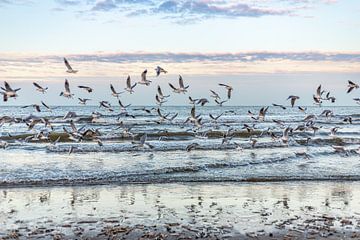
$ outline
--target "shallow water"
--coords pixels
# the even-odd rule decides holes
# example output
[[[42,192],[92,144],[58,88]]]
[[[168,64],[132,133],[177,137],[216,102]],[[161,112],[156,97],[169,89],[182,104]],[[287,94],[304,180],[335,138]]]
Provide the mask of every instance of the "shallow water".
[[[248,116],[247,111],[257,113],[261,107],[197,107],[195,112],[203,117],[203,128],[197,129],[190,123],[184,124],[185,119],[190,115],[191,106],[177,107],[161,107],[162,114],[179,114],[173,122],[155,123],[159,118],[155,110],[150,114],[133,107],[128,109],[128,113],[135,116],[134,118],[120,114],[120,109],[110,113],[95,106],[82,106],[78,107],[54,107],[52,112],[34,113],[33,109],[23,109],[19,107],[3,107],[0,112],[0,116],[18,117],[19,123],[5,123],[0,127],[1,138],[10,144],[6,149],[0,149],[0,186],[42,185],[76,185],[122,183],[188,182],[199,181],[213,182],[224,181],[283,181],[314,180],[360,180],[360,155],[356,152],[360,144],[360,116],[357,107],[308,107],[306,115],[294,107],[284,110],[274,107],[270,107],[264,121],[260,122],[254,121]],[[77,129],[99,129],[103,146],[99,146],[95,141],[72,142],[65,139],[54,145],[46,141],[36,141],[24,142],[20,140],[41,130],[48,131],[43,124],[37,124],[33,130],[28,131],[28,126],[20,121],[31,114],[48,118],[54,127],[54,138],[64,132],[63,127],[70,130],[70,120],[74,121]],[[280,138],[286,126],[294,127],[303,123],[304,116],[314,113],[317,117],[314,124],[321,128],[314,137],[312,131],[308,130],[304,132],[294,131],[287,146],[279,139],[274,141],[266,134],[259,136],[261,132],[269,128]],[[134,146],[130,141],[137,140],[143,133],[148,133],[148,142],[155,147],[151,149]],[[256,130],[252,134],[258,141],[253,149],[249,143],[249,134],[243,129],[243,124],[255,125]],[[234,137],[226,144],[222,144],[222,136],[230,126],[234,131]],[[325,108],[334,111],[334,116],[329,119],[319,115]],[[348,150],[344,153],[336,153],[331,145],[343,145]],[[94,110],[104,114],[95,121],[91,123],[91,114]],[[208,114],[217,115],[224,112],[217,123],[211,122]],[[78,116],[71,119],[62,119],[68,111],[75,111]],[[190,152],[184,151],[188,145],[195,142],[200,145]],[[330,129],[335,126],[341,127],[335,136],[330,136]],[[129,128],[133,136],[126,136],[122,133],[124,127]],[[344,123],[343,119],[348,116],[352,116],[353,124]],[[273,123],[273,119],[284,121],[284,127]],[[203,132],[209,130],[208,137],[201,136]],[[308,137],[312,138],[307,145],[305,142]],[[118,124],[123,121],[123,127]],[[74,151],[68,154],[70,148]]]

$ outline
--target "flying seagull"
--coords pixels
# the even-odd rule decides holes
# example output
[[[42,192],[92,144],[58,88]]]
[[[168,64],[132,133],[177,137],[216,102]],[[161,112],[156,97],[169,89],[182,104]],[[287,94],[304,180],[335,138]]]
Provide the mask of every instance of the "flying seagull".
[[[189,86],[189,85],[185,87],[183,81],[183,79],[181,75],[179,75],[179,88],[175,88],[170,82],[169,85],[173,90],[176,93],[184,93],[184,95],[186,91],[187,93],[187,90]]]
[[[116,91],[112,84],[110,84],[110,88],[112,93],[110,94],[113,96],[117,98],[119,98],[119,95],[123,93],[124,92],[116,92]]]
[[[129,92],[131,94],[135,91],[133,90],[137,84],[138,83],[133,83],[135,84],[131,85],[131,80],[129,75],[127,78],[126,86],[125,90]]]
[[[93,92],[93,89],[91,87],[85,86],[80,85],[79,87],[78,85],[78,88],[83,89],[87,91],[89,93]]]
[[[146,77],[147,73],[147,69],[146,69],[142,72],[141,77],[141,81],[137,82],[140,84],[148,86],[149,84],[150,86],[151,81],[146,79],[148,78]]]
[[[71,66],[66,58],[64,58],[64,63],[67,68],[67,71],[66,72],[70,73],[74,73],[74,74],[78,72],[78,70],[74,70]]]
[[[166,74],[168,72],[159,66],[158,65],[156,69],[155,69],[157,77],[162,73]]]
[[[291,106],[294,107],[295,103],[295,101],[299,99],[300,97],[299,96],[291,95],[286,99],[289,100],[290,98],[291,102]]]
[[[359,85],[349,80],[348,81],[348,89],[347,93],[349,93],[354,89],[358,89],[359,87]]]
[[[36,90],[44,94],[47,90],[49,88],[47,87],[45,88],[39,85],[38,83],[34,82],[33,83],[33,84],[36,88]]]
[[[227,95],[228,99],[232,98],[231,97],[231,94],[233,90],[233,87],[229,85],[221,83],[217,85],[222,86],[226,88],[228,92]]]
[[[17,95],[17,91],[18,91],[22,88],[12,89],[10,86],[5,80],[4,83],[5,88],[1,87],[1,89],[5,92],[1,92],[2,95],[3,93],[3,99],[5,103],[8,99],[9,98],[15,98],[19,95]]]
[[[74,94],[71,94],[71,93],[68,80],[66,78],[65,81],[65,85],[64,83],[65,87],[65,91],[60,93],[60,96],[63,96],[67,98],[72,98]]]

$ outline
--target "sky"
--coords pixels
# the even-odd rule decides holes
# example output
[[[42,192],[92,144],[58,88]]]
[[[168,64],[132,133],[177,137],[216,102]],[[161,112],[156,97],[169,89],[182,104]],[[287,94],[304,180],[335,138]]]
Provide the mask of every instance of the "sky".
[[[122,101],[140,105],[156,104],[154,100],[157,85],[162,86],[164,91],[170,93],[169,82],[176,85],[180,74],[190,86],[189,95],[174,95],[169,101],[169,105],[187,105],[187,96],[209,98],[209,89],[217,90],[225,99],[226,91],[218,83],[232,84],[235,93],[227,105],[268,105],[272,102],[286,104],[286,98],[290,95],[299,95],[301,105],[312,105],[312,96],[319,84],[337,97],[336,105],[356,105],[352,98],[360,97],[360,89],[350,94],[346,94],[347,79],[360,83],[360,2],[356,0],[200,0],[49,0],[0,0],[0,27],[2,31],[0,49],[0,82],[7,81],[14,87],[21,87],[19,97],[1,105],[20,105],[45,101],[51,105],[77,105],[77,99],[64,99],[58,95],[63,87],[65,78],[69,80],[71,88],[76,97],[90,97],[75,86],[84,84],[95,88],[92,104],[96,105],[98,100],[111,100],[109,86],[111,82],[120,92],[125,86],[125,79],[129,74],[134,82],[139,81],[142,70],[147,69],[152,83],[149,87],[137,86],[133,95],[125,94],[121,95]],[[44,95],[37,93],[32,85],[33,80],[49,88],[49,92]],[[80,71],[75,74],[67,74],[62,58],[67,57],[72,66]],[[154,68],[158,65],[166,69],[168,74],[155,77]]]

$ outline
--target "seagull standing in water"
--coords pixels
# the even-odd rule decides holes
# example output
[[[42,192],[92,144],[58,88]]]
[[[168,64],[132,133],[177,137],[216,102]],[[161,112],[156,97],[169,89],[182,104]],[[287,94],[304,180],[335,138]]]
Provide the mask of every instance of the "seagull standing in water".
[[[67,71],[66,72],[70,73],[74,73],[74,74],[78,72],[78,70],[74,70],[71,66],[66,58],[64,58],[64,63],[67,68]]]

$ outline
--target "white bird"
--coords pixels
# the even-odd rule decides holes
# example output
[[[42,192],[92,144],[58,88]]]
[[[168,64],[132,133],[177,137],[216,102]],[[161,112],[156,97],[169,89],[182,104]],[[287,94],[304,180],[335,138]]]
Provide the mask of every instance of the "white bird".
[[[155,147],[146,142],[147,140],[147,135],[145,132],[145,134],[141,136],[139,142],[132,142],[132,144],[137,145],[133,147],[136,147],[148,148],[152,149]]]
[[[348,89],[347,93],[349,93],[354,89],[358,89],[359,87],[359,85],[349,80],[348,81]]]
[[[38,83],[34,82],[33,83],[33,84],[36,88],[36,90],[44,94],[47,90],[48,88],[49,87],[45,87],[45,88],[39,85]]]
[[[71,66],[66,58],[64,58],[64,63],[67,68],[67,71],[66,72],[70,73],[74,73],[74,74],[78,72],[78,70],[74,70]]]
[[[295,103],[295,101],[299,99],[300,97],[299,96],[291,95],[286,99],[291,99],[291,106],[294,107]]]
[[[159,95],[156,94],[155,98],[156,100],[156,104],[160,106],[164,103],[168,101],[163,99],[165,98],[160,98]]]
[[[68,80],[66,78],[65,81],[65,85],[64,83],[65,87],[65,91],[60,93],[60,96],[63,96],[67,98],[72,98],[74,94],[71,94],[71,93]]]
[[[183,79],[181,75],[179,75],[179,88],[175,88],[170,82],[169,85],[173,90],[176,93],[184,93],[184,95],[186,91],[187,92],[188,87],[189,89],[189,85],[185,87],[183,81]]]
[[[79,104],[86,105],[86,102],[91,100],[92,99],[82,98],[78,98],[79,100]]]
[[[157,90],[159,99],[164,100],[162,99],[170,97],[170,95],[165,95],[163,94],[160,86],[158,84]]]
[[[231,98],[231,94],[233,90],[233,87],[229,85],[221,83],[217,85],[222,86],[226,88],[228,92],[227,91],[227,96],[229,100]]]
[[[133,83],[135,84],[131,85],[131,80],[129,75],[127,78],[126,85],[126,86],[125,90],[129,92],[131,94],[135,91],[133,90],[137,84],[138,83]]]
[[[116,92],[116,91],[112,84],[110,84],[110,88],[112,93],[110,94],[113,96],[117,98],[119,98],[119,95],[123,93],[124,92]]]
[[[153,81],[147,80],[147,75],[146,77],[147,73],[147,69],[143,71],[141,75],[141,81],[137,82],[140,84],[148,86]]]
[[[219,94],[212,90],[209,91],[213,94],[210,96],[216,100],[220,100],[220,98]]]
[[[157,66],[155,70],[156,71],[156,75],[157,77],[162,73],[166,74],[168,72],[159,66]]]
[[[85,86],[78,86],[78,88],[83,89],[87,91],[89,93],[93,92],[93,89],[91,87]]]
[[[126,107],[127,109],[130,105],[131,107],[131,104],[125,105],[124,106],[120,100],[119,98],[118,102],[121,108],[121,110],[126,111]]]
[[[12,89],[10,86],[5,80],[4,83],[5,88],[1,87],[1,89],[5,92],[1,92],[2,95],[3,93],[3,101],[5,102],[10,98],[15,98],[19,95],[17,95],[17,91],[18,91],[22,88]]]

